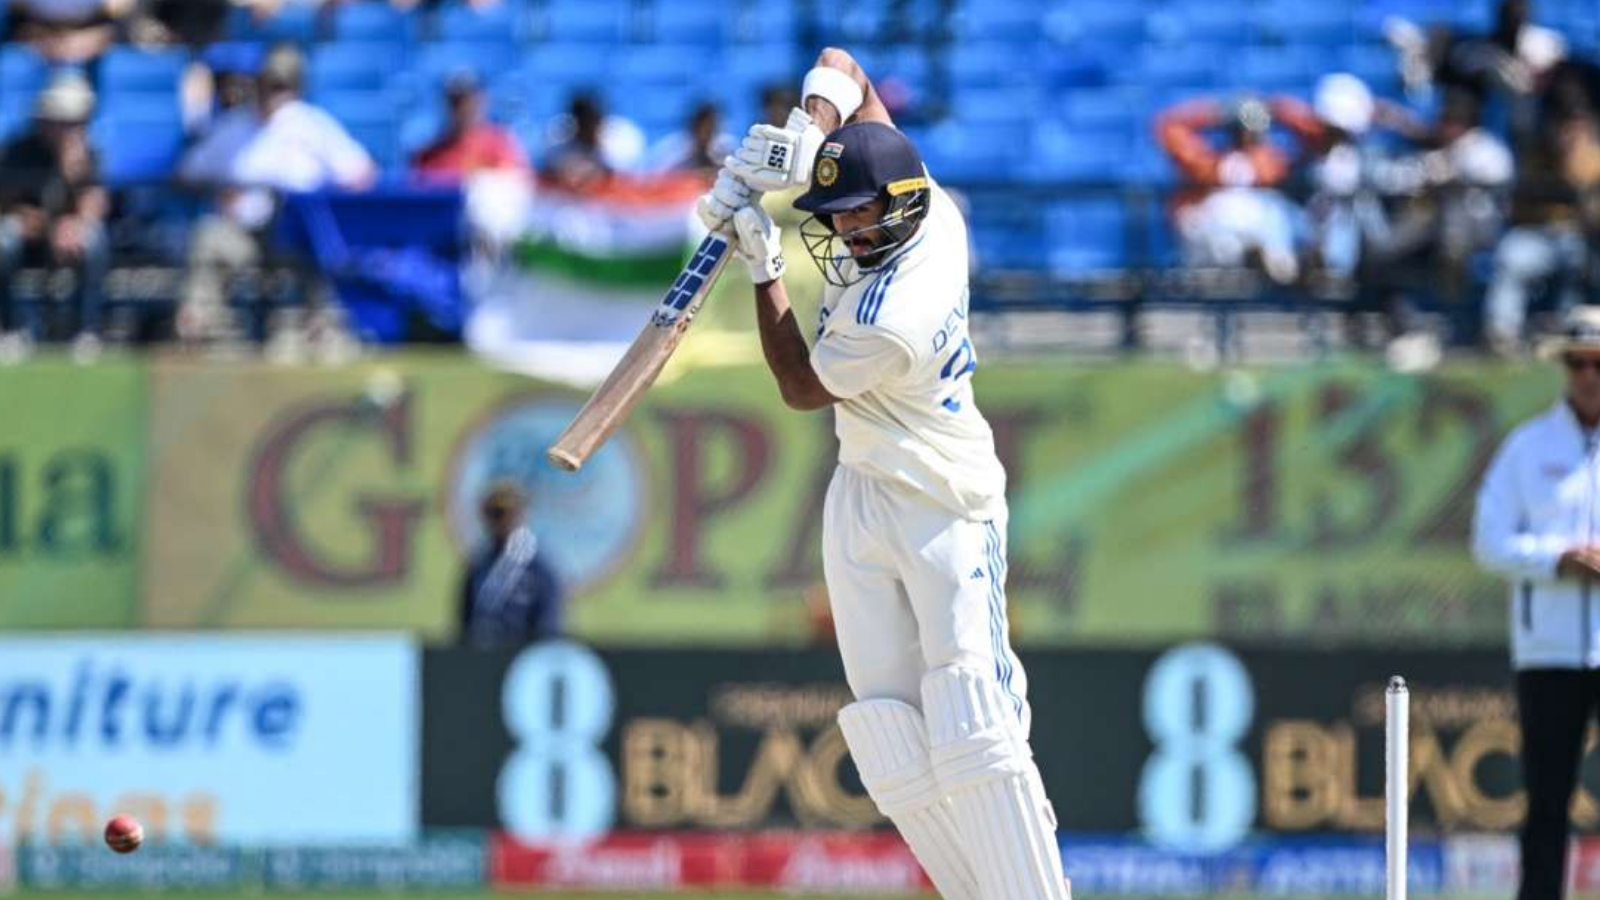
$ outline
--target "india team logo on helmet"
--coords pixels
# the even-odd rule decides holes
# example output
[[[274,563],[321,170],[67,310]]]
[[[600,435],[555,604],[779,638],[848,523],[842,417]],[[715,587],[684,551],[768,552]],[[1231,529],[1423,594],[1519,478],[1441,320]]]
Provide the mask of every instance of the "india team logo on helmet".
[[[815,159],[810,190],[795,200],[794,207],[814,214],[800,227],[801,235],[812,257],[830,283],[844,287],[862,279],[911,238],[929,208],[930,185],[920,155],[908,139],[895,128],[878,122],[860,122],[841,127],[826,138]],[[834,216],[866,206],[879,199],[883,204],[876,223],[841,234],[834,228]],[[872,242],[872,251],[852,256],[847,245],[864,240]],[[854,262],[853,273],[845,264]]]
[[[829,141],[823,144],[819,151],[814,170],[814,178],[818,185],[825,187],[831,187],[837,180],[839,173],[838,161],[844,151],[844,147],[841,143]]]

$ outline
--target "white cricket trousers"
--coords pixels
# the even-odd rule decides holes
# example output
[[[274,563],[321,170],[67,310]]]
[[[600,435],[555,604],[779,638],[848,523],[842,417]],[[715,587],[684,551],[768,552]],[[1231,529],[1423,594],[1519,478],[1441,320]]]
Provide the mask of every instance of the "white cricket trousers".
[[[1025,737],[1032,717],[1026,699],[1026,676],[1009,642],[1005,587],[1006,565],[1006,517],[972,522],[938,506],[914,490],[866,475],[848,466],[837,467],[825,500],[823,532],[823,569],[848,686],[857,699],[895,699],[921,709],[923,676],[935,668],[957,665],[992,673],[1019,717]]]

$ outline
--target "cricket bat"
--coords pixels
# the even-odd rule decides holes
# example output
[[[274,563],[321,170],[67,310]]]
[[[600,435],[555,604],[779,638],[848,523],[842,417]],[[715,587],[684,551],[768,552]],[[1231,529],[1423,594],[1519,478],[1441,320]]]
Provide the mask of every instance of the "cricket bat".
[[[657,378],[681,340],[732,254],[728,239],[715,231],[707,235],[687,262],[637,338],[598,388],[546,452],[551,463],[567,471],[577,471],[617,430]]]

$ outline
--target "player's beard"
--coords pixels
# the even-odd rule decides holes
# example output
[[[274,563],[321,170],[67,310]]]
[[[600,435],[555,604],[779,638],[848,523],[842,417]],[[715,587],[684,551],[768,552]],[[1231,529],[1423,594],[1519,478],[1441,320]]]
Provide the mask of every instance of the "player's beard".
[[[914,218],[901,227],[902,233],[897,235],[896,228],[883,221],[840,234],[832,228],[831,217],[814,214],[800,224],[799,233],[808,253],[828,283],[840,287],[847,287],[861,281],[908,241],[919,227],[926,204],[925,198],[919,208],[914,202],[908,209],[899,210],[896,218],[902,221],[908,211]],[[855,262],[854,271],[844,265],[846,260]],[[865,241],[871,246],[852,243],[856,240]]]
[[[890,238],[881,226],[870,226],[840,237],[858,267],[865,270],[876,268],[883,260],[889,249]]]

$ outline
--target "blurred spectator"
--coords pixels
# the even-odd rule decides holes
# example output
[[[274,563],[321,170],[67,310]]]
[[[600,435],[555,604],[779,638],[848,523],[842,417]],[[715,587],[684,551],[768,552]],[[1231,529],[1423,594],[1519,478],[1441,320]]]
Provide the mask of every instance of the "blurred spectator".
[[[760,97],[763,121],[767,124],[782,126],[786,124],[790,111],[799,105],[801,99],[797,91],[786,84],[779,83],[768,86],[762,89]]]
[[[1374,130],[1380,127],[1417,141],[1425,137],[1425,126],[1401,106],[1374,97],[1365,82],[1349,73],[1334,73],[1319,79],[1311,107],[1292,97],[1274,98],[1271,111],[1298,139],[1304,149],[1303,161],[1309,168],[1311,195],[1305,206],[1312,268],[1343,281],[1355,277],[1363,244],[1385,234],[1388,226],[1382,200],[1373,181],[1389,155],[1384,146],[1373,138]]]
[[[631,167],[643,152],[643,135],[636,125],[622,117],[606,114],[598,97],[589,91],[580,91],[573,96],[568,113],[552,124],[552,140],[541,165],[541,173],[552,185],[569,191],[582,192],[601,185],[613,174]]]
[[[180,44],[193,48],[202,48],[220,39],[223,35],[231,10],[239,4],[238,0],[146,0],[129,29],[131,39],[138,43],[166,45]]]
[[[1522,351],[1524,323],[1531,295],[1536,287],[1552,280],[1562,311],[1580,304],[1594,290],[1592,250],[1600,233],[1600,70],[1591,64],[1562,63],[1552,74],[1540,104],[1540,140],[1524,148],[1518,159],[1518,182],[1510,213],[1513,226],[1501,239],[1496,250],[1494,273],[1486,301],[1487,338],[1491,348],[1502,355],[1517,355]]]
[[[601,148],[601,129],[604,116],[598,101],[593,95],[580,94],[572,100],[569,110],[571,133],[565,140],[558,143],[547,153],[543,168],[545,176],[556,185],[569,191],[580,192],[597,186],[609,178],[613,170]]]
[[[556,574],[539,553],[538,540],[527,524],[527,497],[514,483],[502,482],[489,489],[481,504],[481,516],[488,542],[471,560],[462,579],[460,603],[461,640],[479,647],[513,646],[554,637],[561,635],[564,597]]]
[[[418,153],[412,161],[413,172],[428,180],[456,182],[481,171],[505,171],[528,173],[530,169],[525,153],[513,135],[488,121],[485,109],[485,97],[481,84],[474,74],[464,71],[453,74],[444,85],[445,102],[448,110],[448,120],[442,134],[430,145]]]
[[[1161,113],[1156,124],[1157,136],[1188,184],[1174,203],[1173,216],[1187,265],[1204,267],[1258,265],[1274,280],[1284,284],[1297,277],[1294,207],[1277,189],[1290,175],[1290,162],[1285,153],[1266,139],[1272,120],[1268,106],[1257,98],[1246,98],[1228,105],[1208,98],[1184,103]],[[1227,134],[1222,148],[1215,147],[1207,132],[1220,130]]]
[[[10,0],[7,11],[9,39],[26,42],[51,63],[82,64],[98,58],[115,40],[117,23],[132,11],[135,0]]]
[[[1446,300],[1461,300],[1467,285],[1471,255],[1493,247],[1503,227],[1509,189],[1513,174],[1513,159],[1506,144],[1479,124],[1479,101],[1467,91],[1448,91],[1438,120],[1427,136],[1421,151],[1385,163],[1374,173],[1376,188],[1385,195],[1402,198],[1385,233],[1370,238],[1363,249],[1362,280],[1385,302],[1392,334],[1406,329],[1401,301],[1407,290],[1424,289],[1441,294]]]
[[[188,272],[177,324],[180,338],[203,339],[229,336],[234,330],[225,304],[224,279],[229,272],[260,264],[263,254],[262,237],[275,209],[274,191],[310,191],[328,187],[363,189],[375,181],[377,170],[370,156],[329,113],[300,99],[305,67],[298,50],[285,45],[269,52],[257,76],[254,107],[237,107],[222,114],[179,163],[178,178],[188,185],[215,192],[219,212],[198,221],[191,239]]]
[[[1442,91],[1461,90],[1472,94],[1482,107],[1503,96],[1509,101],[1509,127],[1517,144],[1532,136],[1533,110],[1530,100],[1541,86],[1543,77],[1568,54],[1565,40],[1558,32],[1532,23],[1529,0],[1503,0],[1497,10],[1494,28],[1488,35],[1461,34],[1441,25],[1426,32],[1407,20],[1393,19],[1385,23],[1386,35],[1402,54],[1402,70],[1410,90],[1418,94],[1431,93],[1436,87]]]
[[[259,45],[247,43],[218,43],[207,48],[200,58],[199,75],[192,78],[186,75],[181,97],[181,109],[186,133],[197,138],[207,133],[215,122],[238,109],[252,110],[256,101],[256,78],[265,54]]]
[[[98,158],[88,141],[87,124],[95,104],[95,94],[85,78],[74,70],[59,71],[36,98],[31,129],[0,148],[0,330],[23,330],[34,340],[74,333],[82,350],[97,348],[100,322],[100,285],[108,260],[105,218],[109,207],[107,194],[99,182]],[[76,319],[71,329],[48,326],[36,305],[24,312],[16,308],[10,295],[13,272],[20,266],[41,266],[77,270]]]
[[[709,182],[714,180],[724,158],[734,150],[736,145],[732,137],[721,129],[721,113],[716,103],[704,102],[695,107],[684,130],[663,138],[651,152],[651,169],[660,172],[691,172],[701,175]]]

